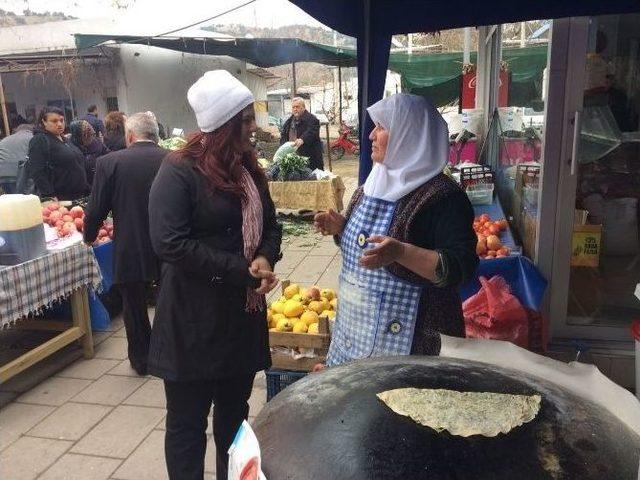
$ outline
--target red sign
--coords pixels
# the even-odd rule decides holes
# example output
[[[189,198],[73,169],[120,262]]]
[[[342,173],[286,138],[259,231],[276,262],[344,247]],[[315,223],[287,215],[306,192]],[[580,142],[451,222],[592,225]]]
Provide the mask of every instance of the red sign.
[[[462,92],[461,97],[462,109],[471,109],[476,108],[475,102],[476,98],[476,82],[477,80],[476,73],[471,73],[463,74],[462,79]],[[499,88],[498,107],[504,107],[508,106],[509,75],[507,71],[501,69],[499,77]]]

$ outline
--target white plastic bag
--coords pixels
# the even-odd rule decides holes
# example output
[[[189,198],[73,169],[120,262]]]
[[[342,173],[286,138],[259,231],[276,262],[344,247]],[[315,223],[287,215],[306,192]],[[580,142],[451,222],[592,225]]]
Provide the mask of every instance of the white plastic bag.
[[[267,480],[261,470],[261,457],[259,444],[256,436],[246,419],[241,425],[229,449],[228,480]]]

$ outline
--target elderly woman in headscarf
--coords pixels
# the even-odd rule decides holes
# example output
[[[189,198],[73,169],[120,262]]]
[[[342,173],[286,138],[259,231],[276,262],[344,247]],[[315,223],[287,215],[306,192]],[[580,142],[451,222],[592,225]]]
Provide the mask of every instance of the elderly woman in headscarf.
[[[89,122],[85,120],[77,120],[70,123],[69,127],[70,131],[70,138],[71,142],[82,154],[84,158],[84,163],[88,184],[92,186],[95,174],[97,158],[106,154],[110,151],[100,140],[96,135],[95,131]]]
[[[150,234],[153,247],[162,262],[160,289],[151,337],[148,372],[163,379],[167,404],[165,452],[169,476],[172,480],[203,479],[207,419],[213,403],[213,434],[216,446],[216,479],[227,480],[228,448],[247,413],[255,373],[271,366],[264,295],[278,284],[272,268],[279,258],[282,232],[276,218],[265,175],[259,166],[249,138],[256,128],[253,94],[226,70],[206,72],[188,91],[188,100],[195,113],[199,131],[191,137],[183,148],[169,154],[165,159],[153,183],[149,201]]]
[[[397,93],[367,108],[375,126],[371,133],[373,167],[364,185],[356,191],[344,216],[332,211],[315,215],[316,227],[324,234],[335,235],[341,248],[343,260],[339,289],[339,305],[327,361],[330,366],[368,357],[391,355],[438,355],[440,348],[440,334],[463,337],[465,332],[458,285],[474,275],[478,262],[475,249],[477,240],[472,227],[474,213],[467,196],[456,183],[442,173],[448,158],[448,131],[446,123],[434,106],[423,97]]]

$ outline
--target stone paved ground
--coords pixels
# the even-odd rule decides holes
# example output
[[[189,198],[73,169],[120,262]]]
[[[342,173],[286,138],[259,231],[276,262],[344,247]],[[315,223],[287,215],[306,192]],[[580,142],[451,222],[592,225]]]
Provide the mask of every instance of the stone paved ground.
[[[96,332],[94,336],[96,345],[95,358],[89,360],[79,359],[62,369],[62,365],[69,363],[69,355],[78,356],[77,349],[33,367],[0,387],[0,405],[5,405],[0,412],[0,479],[5,480],[160,480],[167,477],[164,459],[164,433],[165,403],[162,383],[158,378],[138,376],[130,367],[127,358],[126,341],[122,319],[112,321],[109,332]],[[278,277],[305,285],[315,284],[336,289],[340,262],[339,251],[331,239],[310,233],[300,237],[288,238],[283,244],[283,260],[275,267]],[[265,375],[261,372],[256,378],[250,402],[250,419],[255,417],[266,401]],[[207,478],[213,478],[215,448],[209,436],[206,458]],[[345,178],[347,189],[346,202],[355,188],[355,178]],[[33,387],[33,378],[43,378],[40,383]],[[341,166],[352,169],[351,165],[344,162]],[[279,289],[270,296],[279,295]]]

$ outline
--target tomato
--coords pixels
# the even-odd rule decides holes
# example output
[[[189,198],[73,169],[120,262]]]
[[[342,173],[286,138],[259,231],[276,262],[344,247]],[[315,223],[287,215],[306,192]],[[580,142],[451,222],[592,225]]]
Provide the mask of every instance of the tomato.
[[[79,206],[74,206],[70,211],[70,215],[74,218],[80,218],[84,217],[84,210]]]
[[[495,251],[499,250],[502,246],[502,245],[499,239],[496,235],[489,235],[487,238],[487,248],[491,251]]]
[[[479,218],[480,222],[485,223],[488,221],[490,221],[490,216],[487,214],[481,214]]]
[[[492,235],[497,235],[499,234],[501,230],[499,226],[495,223],[493,224],[492,224],[488,227],[489,231]]]

